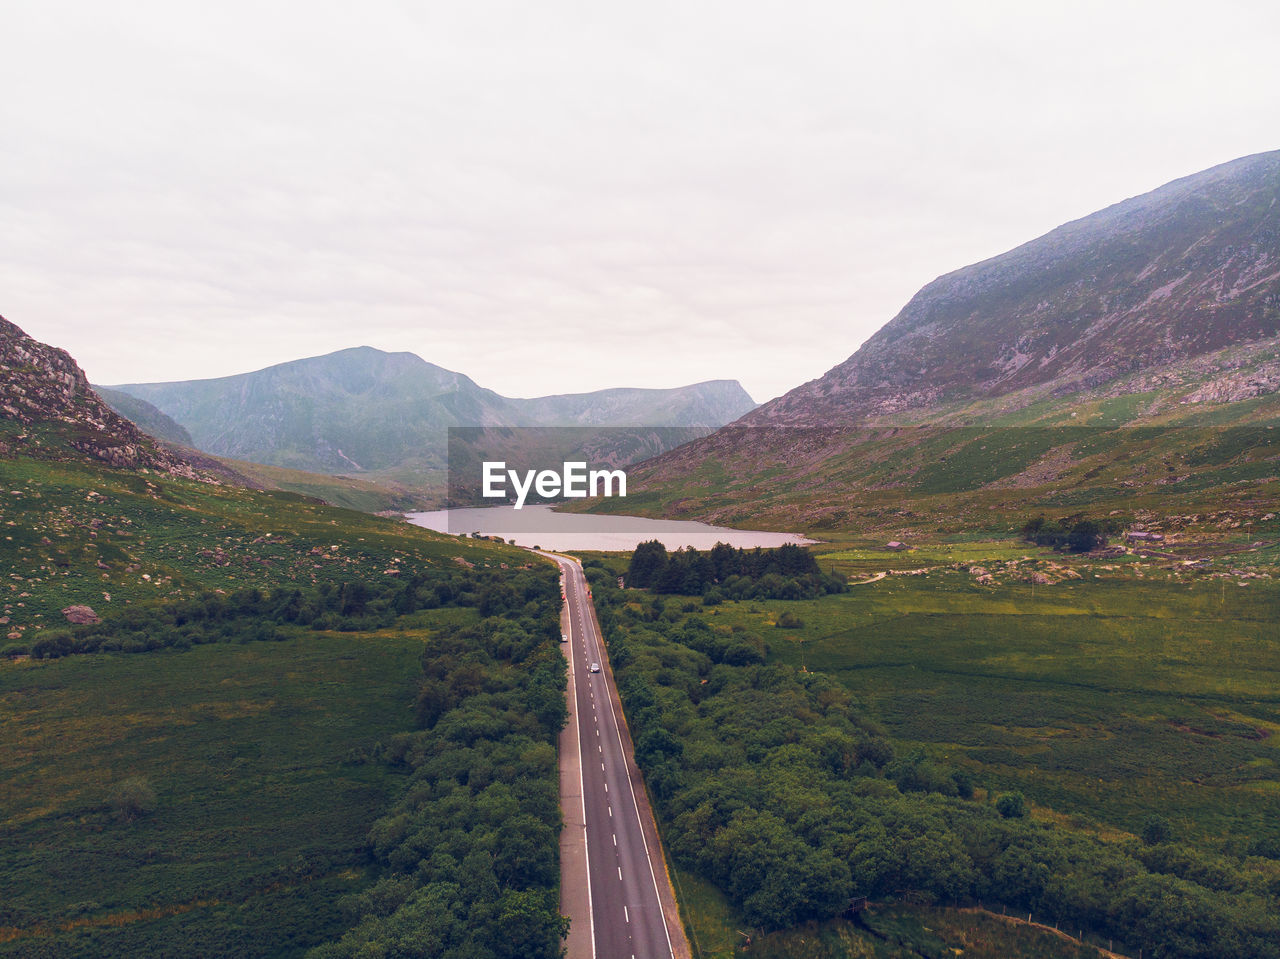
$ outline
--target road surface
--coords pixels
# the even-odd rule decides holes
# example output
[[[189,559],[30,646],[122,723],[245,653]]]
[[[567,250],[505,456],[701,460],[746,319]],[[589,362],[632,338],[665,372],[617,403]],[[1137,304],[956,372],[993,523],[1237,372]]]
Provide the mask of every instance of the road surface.
[[[561,850],[576,861],[564,861],[564,899],[572,919],[569,959],[686,959],[691,955],[679,918],[649,804],[642,785],[583,572],[575,561],[544,553],[557,562],[564,576],[570,668],[571,719],[562,742],[562,759],[562,776],[571,775],[576,766],[579,781],[562,784],[562,796],[574,798],[565,804],[566,838]],[[592,663],[599,664],[600,672],[590,672]],[[585,848],[586,869],[580,859]],[[586,880],[585,896],[579,887]]]

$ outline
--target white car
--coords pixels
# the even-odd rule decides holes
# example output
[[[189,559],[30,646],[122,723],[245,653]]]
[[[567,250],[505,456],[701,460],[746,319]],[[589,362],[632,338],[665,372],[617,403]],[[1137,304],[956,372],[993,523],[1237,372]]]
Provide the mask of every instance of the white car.
[[[589,670],[592,673],[596,673],[600,672],[600,664],[596,662],[592,662],[590,665]]]

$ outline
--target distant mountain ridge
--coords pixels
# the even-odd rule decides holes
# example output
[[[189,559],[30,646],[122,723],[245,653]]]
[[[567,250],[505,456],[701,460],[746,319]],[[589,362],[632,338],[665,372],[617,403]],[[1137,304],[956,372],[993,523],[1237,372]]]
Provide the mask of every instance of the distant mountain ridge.
[[[185,429],[150,403],[122,392],[103,387],[94,387],[96,393],[115,411],[129,420],[150,436],[162,441],[188,447],[195,447],[193,439]]]
[[[719,380],[668,390],[617,389],[525,399],[509,398],[482,387],[463,374],[444,369],[410,353],[388,353],[368,347],[359,347],[228,377],[184,382],[126,384],[110,388],[150,403],[188,431],[197,447],[212,454],[276,466],[332,473],[372,472],[426,474],[446,466],[445,434],[450,426],[522,427],[531,426],[699,426],[713,429],[748,412],[756,405],[736,381]]]

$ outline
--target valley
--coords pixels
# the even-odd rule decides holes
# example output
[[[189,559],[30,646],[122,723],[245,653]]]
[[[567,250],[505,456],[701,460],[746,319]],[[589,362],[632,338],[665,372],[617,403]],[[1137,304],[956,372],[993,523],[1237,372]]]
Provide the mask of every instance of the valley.
[[[0,761],[0,956],[427,956],[508,959],[638,955],[853,957],[1139,956],[1178,959],[1280,956],[1280,344],[1280,151],[1240,158],[1124,201],[925,285],[896,317],[826,373],[758,407],[735,380],[513,399],[413,355],[358,347],[225,378],[92,389],[74,359],[0,318],[0,698],[11,747]],[[521,509],[530,530],[483,526],[479,509],[449,514],[442,532],[404,521],[413,508],[473,503],[448,468],[479,464],[493,437],[507,438],[522,503],[542,458],[627,467],[626,494]],[[600,914],[564,916],[560,839],[567,825],[607,854],[587,866]],[[581,747],[598,758],[579,770],[580,823],[560,807],[568,689]],[[731,526],[733,545],[675,538],[653,522]],[[636,818],[639,832],[601,831],[617,811]],[[570,547],[582,566],[529,551]],[[561,543],[558,528],[602,537]]]

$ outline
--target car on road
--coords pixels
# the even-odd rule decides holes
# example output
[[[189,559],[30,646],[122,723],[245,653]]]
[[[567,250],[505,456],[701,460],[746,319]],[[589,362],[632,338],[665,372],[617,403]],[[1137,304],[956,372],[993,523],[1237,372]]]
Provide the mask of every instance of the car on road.
[[[589,672],[596,673],[600,672],[600,664],[596,662],[592,662],[589,668]]]
[[[562,636],[561,641],[563,643],[567,643],[568,641],[568,637],[567,633],[562,632]]]

